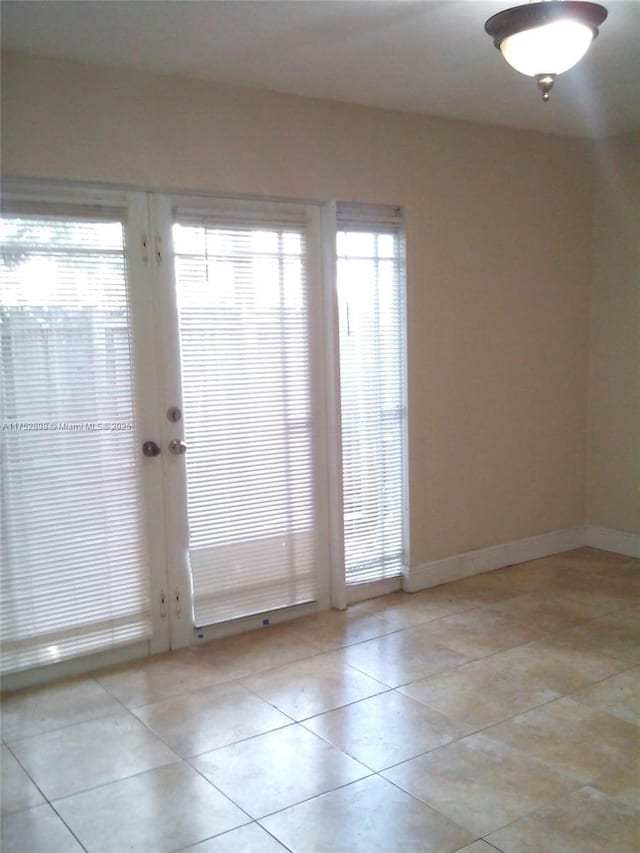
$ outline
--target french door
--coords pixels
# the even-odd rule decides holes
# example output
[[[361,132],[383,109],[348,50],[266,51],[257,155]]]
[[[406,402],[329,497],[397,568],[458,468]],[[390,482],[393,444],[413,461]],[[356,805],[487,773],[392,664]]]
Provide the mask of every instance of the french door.
[[[2,672],[19,685],[21,673],[43,667],[73,671],[74,661],[92,656],[95,665],[170,647],[162,523],[162,470],[141,454],[141,438],[155,436],[155,411],[159,404],[151,282],[144,226],[148,221],[146,196],[141,193],[52,191],[22,187],[15,193],[5,184],[0,236],[2,250],[0,284],[0,552]]]
[[[317,317],[323,313],[319,209],[303,205],[228,203],[218,207],[209,200],[156,198],[154,223],[167,257],[159,268],[163,332],[166,411],[176,419],[165,418],[167,444],[174,442],[177,453],[168,460],[168,493],[186,497],[185,501],[172,501],[168,511],[173,532],[171,560],[190,591],[193,625],[198,629],[253,617],[251,624],[267,623],[274,613],[306,605],[316,608],[329,606],[326,468],[323,333]]]
[[[347,603],[347,585],[397,579],[404,559],[403,486],[404,443],[402,255],[396,212],[321,205],[246,202],[132,192],[6,183],[0,233],[2,256],[0,283],[0,467],[3,673],[8,687],[28,682],[35,667],[59,675],[188,644],[196,639]]]

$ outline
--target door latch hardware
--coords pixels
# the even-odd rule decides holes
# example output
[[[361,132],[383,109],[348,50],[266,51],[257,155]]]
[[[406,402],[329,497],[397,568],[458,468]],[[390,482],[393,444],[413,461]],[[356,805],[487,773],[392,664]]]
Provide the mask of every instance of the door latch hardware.
[[[145,456],[150,457],[156,457],[161,453],[161,449],[157,443],[153,441],[145,441],[142,446],[142,451]]]
[[[168,447],[171,453],[175,455],[181,455],[187,452],[187,446],[183,440],[177,439],[173,439],[169,441]]]
[[[171,422],[176,423],[181,419],[182,415],[180,408],[176,406],[173,406],[168,409],[166,413],[167,419]]]
[[[179,588],[176,588],[174,596],[175,604],[175,612],[178,617],[181,613],[181,601],[180,592]]]
[[[162,618],[167,618],[167,606],[166,595],[163,589],[160,594],[160,614]]]

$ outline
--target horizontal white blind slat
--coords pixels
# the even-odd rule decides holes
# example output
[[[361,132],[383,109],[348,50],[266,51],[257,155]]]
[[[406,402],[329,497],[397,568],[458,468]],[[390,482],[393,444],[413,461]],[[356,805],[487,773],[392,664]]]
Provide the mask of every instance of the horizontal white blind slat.
[[[404,434],[405,412],[404,389],[404,288],[401,233],[402,222],[401,211],[395,207],[339,204],[337,210],[337,284],[338,288],[344,527],[344,552],[346,581],[351,584],[394,577],[402,573],[404,532]]]
[[[189,552],[193,582],[195,623],[200,626],[314,600],[317,594],[312,452],[308,298],[306,272],[306,212],[292,209],[254,214],[177,211],[173,233],[181,351],[190,543]]]
[[[127,214],[124,198],[115,200],[108,204],[97,202],[89,207],[85,207],[79,212],[78,205],[68,201],[44,202],[35,199],[13,198],[5,194],[2,199],[1,208],[3,216],[18,216],[23,220],[31,219],[42,222],[44,216],[51,222],[55,221],[80,223],[88,221],[95,221],[112,222],[117,221],[124,222]]]
[[[17,671],[147,638],[151,633],[148,569],[142,529],[123,222],[117,211],[43,206],[36,216],[36,202],[28,202],[29,213],[4,214],[0,222],[1,266],[0,289],[0,439],[1,559],[0,602],[2,672]]]
[[[337,208],[337,225],[339,231],[390,233],[398,234],[403,226],[403,215],[401,207],[394,205],[383,205],[352,203],[338,203]]]
[[[309,220],[309,213],[305,207],[294,203],[264,202],[244,203],[237,206],[230,200],[217,207],[207,200],[200,206],[187,203],[174,205],[174,220],[181,226],[221,228],[221,229],[256,230],[293,227],[305,228]]]

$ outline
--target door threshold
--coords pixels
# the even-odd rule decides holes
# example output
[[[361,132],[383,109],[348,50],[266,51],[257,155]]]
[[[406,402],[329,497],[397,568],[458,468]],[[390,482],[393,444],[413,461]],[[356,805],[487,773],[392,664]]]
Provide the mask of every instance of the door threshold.
[[[313,601],[259,614],[255,614],[193,629],[193,641],[194,645],[260,628],[264,628],[290,621],[305,616],[313,615],[320,612],[319,602]]]

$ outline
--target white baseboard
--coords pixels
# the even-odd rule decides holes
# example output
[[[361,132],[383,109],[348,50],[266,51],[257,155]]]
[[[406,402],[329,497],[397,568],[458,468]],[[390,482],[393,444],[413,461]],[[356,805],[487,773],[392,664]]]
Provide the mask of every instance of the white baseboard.
[[[587,525],[585,529],[586,533],[586,539],[585,544],[592,547],[625,555],[631,557],[640,558],[640,534],[635,534],[591,525]]]
[[[536,559],[581,547],[586,544],[586,528],[579,526],[530,537],[437,560],[407,569],[403,581],[403,589],[408,592],[413,592],[514,564]]]

